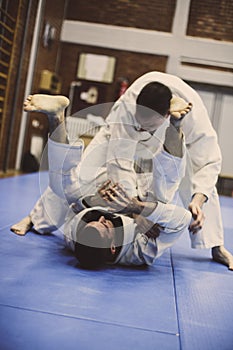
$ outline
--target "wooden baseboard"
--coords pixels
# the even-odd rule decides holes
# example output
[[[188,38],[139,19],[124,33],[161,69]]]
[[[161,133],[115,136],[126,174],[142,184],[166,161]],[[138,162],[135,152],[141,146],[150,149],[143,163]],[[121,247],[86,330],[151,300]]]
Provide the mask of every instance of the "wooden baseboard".
[[[0,178],[4,178],[8,177],[17,176],[22,174],[22,172],[18,170],[7,170],[9,171],[5,172],[0,171]]]

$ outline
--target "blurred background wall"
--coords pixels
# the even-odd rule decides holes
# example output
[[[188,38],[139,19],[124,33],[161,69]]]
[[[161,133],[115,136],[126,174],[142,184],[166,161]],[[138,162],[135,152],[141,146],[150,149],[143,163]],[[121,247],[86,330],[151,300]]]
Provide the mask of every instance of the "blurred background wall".
[[[24,98],[31,93],[63,94],[67,96],[74,93],[70,113],[91,106],[96,103],[111,103],[138,77],[147,72],[155,70],[178,75],[195,88],[201,95],[209,112],[212,123],[218,134],[223,156],[223,166],[219,182],[219,191],[232,195],[233,159],[232,155],[233,141],[232,135],[233,125],[232,111],[233,103],[232,91],[233,81],[233,1],[225,0],[152,0],[110,0],[102,2],[95,0],[59,0],[55,2],[50,0],[0,0],[0,158],[0,176],[14,175],[30,170],[25,167],[25,159],[31,156],[39,163],[47,138],[48,127],[46,118],[37,113],[26,114],[21,111]],[[99,61],[108,67],[108,79],[101,78]],[[87,71],[88,63],[96,66],[95,72]],[[31,171],[38,170],[36,165]],[[90,96],[86,99],[79,96]]]

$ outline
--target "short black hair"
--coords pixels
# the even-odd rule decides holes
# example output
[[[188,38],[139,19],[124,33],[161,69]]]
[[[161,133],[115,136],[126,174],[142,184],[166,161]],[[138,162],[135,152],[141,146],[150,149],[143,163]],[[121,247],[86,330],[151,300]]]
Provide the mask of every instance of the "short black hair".
[[[123,241],[123,225],[122,220],[119,216],[112,213],[107,212],[104,210],[91,209],[84,214],[79,223],[76,229],[76,234],[75,249],[74,253],[80,264],[83,268],[92,269],[98,268],[102,266],[109,261],[112,261],[113,258],[111,252],[110,247],[107,247],[106,243],[100,238],[99,231],[94,228],[89,226],[87,231],[86,225],[91,222],[96,221],[102,216],[109,220],[113,223],[115,230],[115,241],[116,251],[120,252]],[[91,244],[88,238],[88,234],[92,242]],[[101,244],[97,242],[99,242],[101,239]],[[99,241],[95,241],[96,238]]]
[[[108,247],[105,240],[100,236],[99,232],[96,228],[92,227],[85,226],[84,228],[77,232],[77,240],[75,243],[75,255],[79,262],[82,267],[89,269],[96,268],[100,267],[106,263],[110,255],[110,247]]]
[[[153,82],[149,83],[143,87],[138,96],[136,101],[137,105],[141,106],[146,107],[164,116],[166,115],[170,108],[170,101],[172,97],[172,94],[170,89],[165,85],[159,82]]]

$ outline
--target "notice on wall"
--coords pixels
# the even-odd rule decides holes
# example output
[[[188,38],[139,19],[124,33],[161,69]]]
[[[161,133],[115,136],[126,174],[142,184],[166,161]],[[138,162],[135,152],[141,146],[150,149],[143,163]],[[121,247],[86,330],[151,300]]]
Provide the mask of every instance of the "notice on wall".
[[[116,61],[115,57],[114,57],[103,55],[89,54],[83,53],[79,55],[79,60],[77,74],[77,78],[86,80],[93,81],[108,83],[112,83],[113,79],[114,79],[115,61]]]

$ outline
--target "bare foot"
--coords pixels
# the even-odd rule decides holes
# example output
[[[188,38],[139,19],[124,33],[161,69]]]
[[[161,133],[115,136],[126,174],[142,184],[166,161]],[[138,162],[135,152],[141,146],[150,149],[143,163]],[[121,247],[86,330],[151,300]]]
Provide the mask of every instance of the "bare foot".
[[[19,222],[13,225],[10,229],[12,232],[18,235],[22,236],[26,234],[33,226],[33,224],[31,220],[30,216],[28,216],[24,218]]]
[[[224,246],[218,246],[212,248],[212,254],[213,260],[217,262],[227,266],[229,270],[232,270],[233,272],[233,258],[232,254],[228,251],[226,250]]]
[[[174,117],[179,119],[184,115],[185,115],[190,111],[192,107],[192,103],[189,103],[187,102],[183,99],[179,97],[175,96],[171,99],[170,106],[170,114]]]
[[[49,130],[50,138],[54,141],[68,144],[68,140],[66,128],[64,123],[65,119],[64,110],[68,106],[70,101],[67,97],[59,95],[54,95],[54,96],[42,94],[35,94],[33,95],[29,95],[27,99],[25,100],[24,105],[24,110],[29,112],[32,111],[45,113],[47,115],[49,123]]]
[[[50,95],[40,94],[35,94],[33,95],[29,95],[27,99],[25,100],[24,105],[24,110],[29,112],[32,111],[40,112],[48,114],[57,114],[63,112],[66,107],[68,106],[70,101],[67,97],[59,95],[53,95],[55,96]]]

